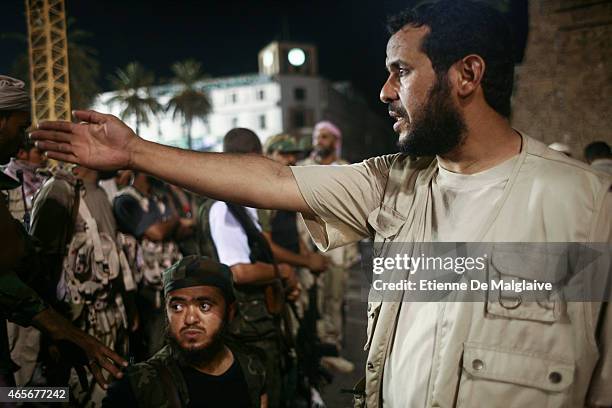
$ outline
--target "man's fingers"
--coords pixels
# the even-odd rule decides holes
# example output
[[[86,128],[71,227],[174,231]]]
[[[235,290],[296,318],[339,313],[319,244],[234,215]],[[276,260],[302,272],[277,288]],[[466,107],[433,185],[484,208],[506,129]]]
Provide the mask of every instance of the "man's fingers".
[[[102,371],[101,370],[96,361],[91,361],[88,366],[91,372],[94,377],[96,382],[104,389],[108,388],[107,387],[107,382],[103,375]]]
[[[125,367],[128,365],[127,361],[111,349],[109,348],[105,348],[103,352],[106,356],[107,357],[113,361],[118,365]]]
[[[57,143],[59,142],[45,141],[38,141],[34,144],[39,150],[69,154],[72,154],[72,146],[68,143],[63,142]]]
[[[70,122],[64,121],[43,121],[38,124],[37,128],[41,130],[53,130],[70,133],[73,129],[74,124]]]
[[[73,116],[80,121],[84,121],[85,122],[103,124],[107,119],[105,115],[93,110],[73,110]]]
[[[59,161],[77,164],[80,164],[78,158],[75,156],[71,154],[62,153],[50,151],[46,151],[48,152],[45,152],[45,156],[51,159]]]
[[[63,131],[49,130],[35,130],[30,133],[32,140],[41,140],[59,142],[70,142],[72,137],[71,133],[67,133]]]
[[[101,367],[105,369],[107,371],[114,377],[118,379],[120,379],[123,375],[120,369],[116,366],[109,360],[105,357],[103,357],[98,360],[97,361]],[[93,364],[94,366],[97,364]]]

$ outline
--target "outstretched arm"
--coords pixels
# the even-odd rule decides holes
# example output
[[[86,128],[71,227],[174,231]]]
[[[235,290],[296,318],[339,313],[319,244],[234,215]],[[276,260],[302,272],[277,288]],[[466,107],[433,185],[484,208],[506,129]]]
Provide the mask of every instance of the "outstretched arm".
[[[312,211],[303,199],[292,173],[289,168],[264,157],[253,155],[208,153],[197,152],[165,146],[147,141],[139,137],[126,125],[114,116],[91,111],[75,111],[73,116],[84,122],[77,124],[66,122],[42,122],[32,136],[40,149],[45,150],[50,158],[73,163],[100,170],[109,170],[127,168],[144,172],[197,193],[216,199],[253,207],[290,210],[312,215]]]

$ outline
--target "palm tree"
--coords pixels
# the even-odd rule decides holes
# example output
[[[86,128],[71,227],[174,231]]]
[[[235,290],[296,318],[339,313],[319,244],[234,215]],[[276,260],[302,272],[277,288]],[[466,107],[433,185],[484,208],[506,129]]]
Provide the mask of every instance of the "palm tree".
[[[186,61],[174,63],[171,68],[174,74],[173,82],[179,85],[179,89],[175,95],[170,99],[166,106],[166,110],[172,110],[173,119],[180,117],[183,123],[183,127],[186,133],[188,149],[192,149],[193,144],[192,137],[192,127],[194,120],[199,119],[204,120],[211,109],[211,104],[206,94],[200,90],[196,88],[196,83],[201,80],[204,76],[201,71],[201,64],[193,60],[186,60]]]
[[[140,125],[148,125],[150,122],[150,116],[158,113],[162,108],[156,98],[151,95],[150,88],[154,82],[154,78],[153,74],[149,72],[138,62],[130,62],[124,69],[118,68],[113,76],[109,78],[113,88],[117,90],[115,95],[109,99],[109,103],[119,103],[123,109],[120,115],[121,119],[125,120],[133,117],[135,121],[135,129],[137,135],[140,131]]]
[[[99,91],[98,81],[99,77],[99,63],[97,59],[97,51],[92,47],[85,45],[87,38],[91,37],[92,33],[75,28],[75,18],[67,18],[67,25],[68,55],[71,106],[74,108],[83,109],[89,108]],[[29,61],[27,49],[27,35],[23,33],[6,33],[0,35],[0,39],[14,40],[21,43],[26,51],[20,54],[16,57],[11,69],[12,75],[29,83]]]

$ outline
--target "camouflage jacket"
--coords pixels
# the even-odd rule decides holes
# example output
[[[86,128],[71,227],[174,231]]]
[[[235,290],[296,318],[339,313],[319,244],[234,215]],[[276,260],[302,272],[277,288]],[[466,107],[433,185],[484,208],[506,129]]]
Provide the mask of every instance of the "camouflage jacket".
[[[166,371],[174,382],[181,406],[187,406],[189,402],[189,393],[178,361],[168,345],[166,346],[145,362],[136,364],[127,369],[126,375],[139,407],[172,408],[173,404],[168,394],[170,391],[162,379],[162,371]],[[266,370],[261,358],[256,350],[250,349],[246,350],[243,346],[239,347],[228,345],[234,356],[239,361],[249,392],[249,397],[253,407],[259,408],[261,395],[266,392]]]

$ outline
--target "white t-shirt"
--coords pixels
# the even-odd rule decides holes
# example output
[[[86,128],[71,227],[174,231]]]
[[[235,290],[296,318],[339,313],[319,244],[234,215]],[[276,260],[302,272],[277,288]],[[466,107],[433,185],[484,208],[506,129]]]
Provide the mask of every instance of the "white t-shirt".
[[[243,263],[250,264],[250,250],[247,236],[241,225],[229,210],[225,202],[218,201],[211,206],[209,213],[209,224],[212,238],[215,245],[220,262],[230,267],[237,264]],[[257,228],[261,231],[256,210],[245,206],[248,215],[252,218]]]
[[[414,408],[425,407],[430,378],[436,338],[436,319],[440,302],[404,302],[401,304],[390,354],[385,363],[383,378],[383,406],[390,408]],[[432,181],[431,188],[433,207],[432,241],[467,242],[477,240],[477,234],[495,205],[500,199],[518,157],[515,157],[480,173],[469,175],[453,173],[438,165],[438,172]]]

